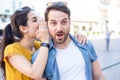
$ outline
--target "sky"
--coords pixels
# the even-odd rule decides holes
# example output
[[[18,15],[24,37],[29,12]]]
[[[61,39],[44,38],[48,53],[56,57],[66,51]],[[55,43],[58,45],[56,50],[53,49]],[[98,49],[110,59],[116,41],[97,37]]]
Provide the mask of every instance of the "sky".
[[[100,16],[99,9],[99,0],[91,0],[93,1],[89,0],[63,0],[65,1],[69,4],[67,6],[70,8],[71,12],[71,18],[74,20],[87,20],[85,19],[89,20],[93,20],[91,21],[98,20],[99,20]],[[55,2],[60,0],[31,0],[32,5],[33,4],[36,11],[37,12],[43,16],[44,14],[45,8],[47,7],[46,4],[50,2]]]
[[[70,8],[71,12],[71,20],[74,21],[93,21],[103,23],[105,22],[105,19],[108,19],[109,21],[109,22],[108,26],[112,29],[114,29],[113,25],[114,26],[118,26],[119,28],[120,24],[120,8],[119,6],[119,8],[116,8],[116,5],[119,5],[120,7],[120,2],[120,0],[111,0],[111,2],[109,6],[108,7],[104,6],[101,3],[100,5],[100,0],[63,0],[62,1],[66,1],[68,4],[67,6]],[[27,0],[26,1],[26,3],[29,3],[33,5],[35,10],[40,16],[44,17],[44,13],[45,9],[47,6],[46,4],[50,2],[53,2],[60,1],[62,0]],[[99,11],[102,9],[103,9],[106,8],[108,9],[108,15],[106,16],[104,15],[102,15],[104,14]],[[25,0],[22,0],[24,1],[25,1]],[[105,17],[109,17],[107,18]]]

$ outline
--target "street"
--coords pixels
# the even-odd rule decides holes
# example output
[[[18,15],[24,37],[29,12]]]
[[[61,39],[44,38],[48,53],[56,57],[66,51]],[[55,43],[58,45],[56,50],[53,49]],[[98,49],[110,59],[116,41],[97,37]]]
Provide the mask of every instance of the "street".
[[[98,55],[98,59],[101,66],[103,72],[105,76],[106,80],[120,80],[120,75],[119,77],[120,71],[120,38],[113,38],[115,39],[111,39],[109,49],[109,51],[106,51],[105,39],[95,39],[91,40]]]
[[[98,56],[98,59],[100,63],[101,68],[105,76],[106,80],[120,80],[120,75],[119,77],[120,71],[120,38],[113,38],[115,39],[111,39],[109,49],[109,51],[104,50],[106,49],[105,46],[105,40],[103,39],[91,39],[91,40],[93,44],[95,49]],[[0,80],[2,80],[1,75],[1,69],[0,72]]]

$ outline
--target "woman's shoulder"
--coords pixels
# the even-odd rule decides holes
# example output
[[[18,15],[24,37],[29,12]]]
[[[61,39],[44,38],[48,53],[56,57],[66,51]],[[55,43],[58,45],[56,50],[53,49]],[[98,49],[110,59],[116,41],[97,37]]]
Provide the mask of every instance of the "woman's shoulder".
[[[20,43],[15,42],[15,43],[10,44],[6,46],[5,51],[5,53],[18,53],[19,51],[19,53],[24,51],[25,50],[27,49],[19,44]]]
[[[11,44],[10,44],[6,46],[6,49],[12,48],[16,48],[21,46],[16,42]]]

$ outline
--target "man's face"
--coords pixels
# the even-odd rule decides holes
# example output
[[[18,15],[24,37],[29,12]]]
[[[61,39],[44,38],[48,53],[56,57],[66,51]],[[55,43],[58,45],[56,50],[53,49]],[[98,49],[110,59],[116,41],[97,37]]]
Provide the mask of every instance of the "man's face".
[[[59,44],[63,43],[67,40],[70,29],[70,19],[68,18],[68,14],[65,13],[57,10],[51,10],[48,15],[48,26],[49,32],[53,41],[58,44]]]

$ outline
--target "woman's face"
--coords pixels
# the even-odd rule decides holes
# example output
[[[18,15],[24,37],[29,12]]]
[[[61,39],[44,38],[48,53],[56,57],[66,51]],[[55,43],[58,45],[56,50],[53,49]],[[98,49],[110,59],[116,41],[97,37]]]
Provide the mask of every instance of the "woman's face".
[[[39,24],[40,20],[39,21],[38,17],[34,11],[31,11],[29,12],[27,18],[28,16],[27,27],[27,35],[31,38],[35,38],[36,36],[36,32],[39,28]]]

